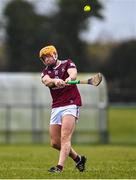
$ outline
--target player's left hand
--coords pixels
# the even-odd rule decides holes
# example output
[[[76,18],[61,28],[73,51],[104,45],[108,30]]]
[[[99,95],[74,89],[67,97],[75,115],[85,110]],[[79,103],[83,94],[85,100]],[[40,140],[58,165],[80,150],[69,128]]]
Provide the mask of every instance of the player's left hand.
[[[65,79],[65,83],[67,83],[67,82],[72,80],[71,77],[69,77]]]

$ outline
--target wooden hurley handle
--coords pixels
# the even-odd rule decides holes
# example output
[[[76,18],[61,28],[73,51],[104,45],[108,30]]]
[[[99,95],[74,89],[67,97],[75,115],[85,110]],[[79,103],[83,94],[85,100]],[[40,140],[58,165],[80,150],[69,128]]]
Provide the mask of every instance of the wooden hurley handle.
[[[97,86],[101,83],[102,79],[102,77],[101,73],[98,73],[96,74],[89,79],[85,80],[76,80],[68,81],[67,84],[88,84],[92,85]]]

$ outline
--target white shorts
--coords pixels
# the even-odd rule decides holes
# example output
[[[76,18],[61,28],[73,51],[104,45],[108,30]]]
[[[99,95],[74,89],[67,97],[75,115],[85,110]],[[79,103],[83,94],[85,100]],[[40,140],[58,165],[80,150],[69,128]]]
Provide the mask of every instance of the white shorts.
[[[62,123],[62,117],[67,114],[72,115],[75,117],[76,117],[76,120],[79,116],[79,107],[75,105],[68,105],[68,106],[53,108],[51,112],[50,125],[54,124],[58,124],[61,125]]]

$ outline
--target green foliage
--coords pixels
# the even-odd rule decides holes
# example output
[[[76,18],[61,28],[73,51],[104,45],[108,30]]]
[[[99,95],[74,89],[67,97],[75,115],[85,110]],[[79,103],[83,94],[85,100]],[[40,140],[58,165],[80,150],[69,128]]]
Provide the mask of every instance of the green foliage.
[[[110,94],[110,99],[113,101],[118,101],[135,102],[136,100],[136,84],[134,83],[135,81],[136,73],[135,69],[136,65],[136,40],[129,40],[131,41],[123,42],[120,44],[115,48],[113,50],[110,57],[109,58],[109,62],[105,67],[105,74],[110,84],[109,88],[109,92],[112,93],[113,93],[114,90],[118,90],[119,93],[114,96],[114,95]]]
[[[48,26],[43,25],[46,21],[48,25],[49,20],[46,17],[37,15],[34,11],[33,7],[30,3],[20,0],[21,1],[15,0],[9,3],[5,10],[5,14],[8,20],[7,27],[6,32],[7,30],[7,51],[9,62],[8,70],[11,71],[33,71],[37,70],[40,65],[37,60],[38,56],[39,50],[44,42],[49,39],[48,38],[49,26]]]
[[[91,65],[89,57],[87,56],[86,49],[86,43],[84,42],[79,38],[81,31],[87,29],[88,25],[88,19],[94,16],[101,18],[101,16],[99,12],[101,8],[102,8],[100,4],[97,0],[91,1],[75,0],[77,1],[69,0],[60,0],[59,3],[59,11],[55,16],[54,22],[54,26],[55,32],[53,32],[53,41],[56,45],[59,50],[60,57],[69,57],[73,59],[73,60],[77,65],[79,71],[81,72],[86,71],[90,72],[91,70]],[[91,2],[93,8],[92,12],[87,13],[83,11],[83,9],[84,5],[89,3]]]
[[[136,60],[135,62],[136,56],[136,40],[129,40],[131,41],[123,42],[114,49],[113,50],[109,59],[109,65],[108,63],[109,70],[108,74],[109,79],[116,80],[114,79],[118,79],[118,77],[122,78],[120,80],[122,83],[122,80],[125,81],[129,78],[134,78],[134,75],[136,75],[135,67],[136,65]],[[130,83],[131,86],[135,86],[135,83]],[[124,83],[123,81],[123,83],[122,86]],[[113,68],[114,67],[116,68]]]
[[[60,58],[72,58],[77,65],[79,71],[91,71],[91,66],[88,58],[85,51],[86,46],[85,42],[82,42],[79,35],[82,30],[87,29],[88,23],[88,18],[94,16],[101,19],[100,9],[102,8],[100,2],[97,0],[90,1],[76,0],[77,1],[69,0],[62,0],[58,1],[59,10],[56,14],[52,13],[51,17],[37,15],[32,4],[22,0],[12,0],[7,6],[5,10],[5,15],[7,19],[7,25],[6,29],[7,35],[7,52],[9,63],[9,67],[8,65],[7,71],[39,71],[42,63],[37,63],[38,55],[40,48],[48,44],[54,44],[57,48],[59,52]],[[82,10],[85,4],[91,2],[93,9],[92,13],[86,13]]]

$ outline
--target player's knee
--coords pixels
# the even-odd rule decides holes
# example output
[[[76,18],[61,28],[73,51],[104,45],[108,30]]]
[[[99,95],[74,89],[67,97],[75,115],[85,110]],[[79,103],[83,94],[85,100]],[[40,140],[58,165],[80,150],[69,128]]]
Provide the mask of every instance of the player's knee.
[[[71,141],[71,140],[70,136],[63,135],[61,138],[61,144],[64,144]]]
[[[53,141],[51,141],[51,147],[56,149],[60,150],[60,143]]]

